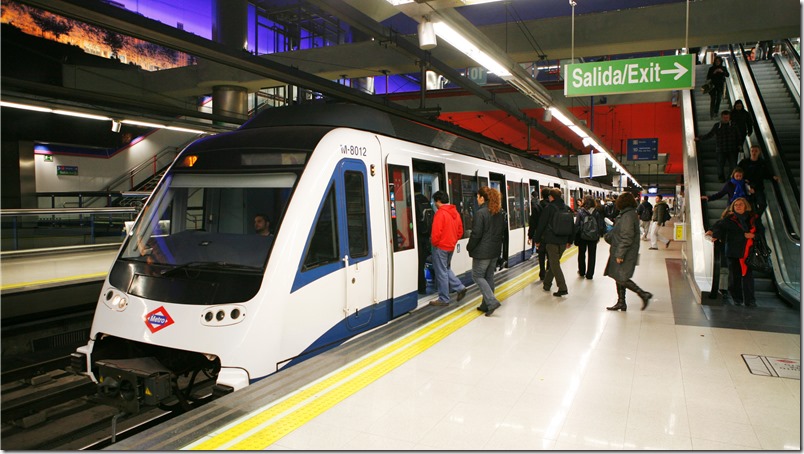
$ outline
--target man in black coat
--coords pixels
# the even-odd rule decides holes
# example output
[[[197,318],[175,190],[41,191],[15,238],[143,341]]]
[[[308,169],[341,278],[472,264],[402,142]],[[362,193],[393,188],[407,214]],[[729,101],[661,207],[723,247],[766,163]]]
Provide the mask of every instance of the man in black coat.
[[[755,145],[751,147],[749,158],[745,158],[737,165],[744,171],[744,179],[754,192],[749,195],[749,200],[753,206],[753,211],[757,214],[761,216],[767,206],[767,200],[765,194],[764,180],[771,178],[779,182],[779,177],[773,174],[768,161],[762,159],[760,147]]]
[[[733,169],[737,166],[737,158],[739,151],[739,129],[730,122],[730,111],[724,110],[721,114],[721,121],[715,124],[707,134],[695,138],[695,141],[701,141],[716,137],[716,149],[717,171],[720,183],[726,182],[725,175],[730,174]],[[727,170],[724,174],[724,165],[727,166]]]
[[[540,280],[543,280],[546,272],[546,250],[543,243],[540,247],[534,236],[539,220],[541,214],[547,205],[550,189],[546,187],[541,189],[541,199],[534,209],[532,211],[529,219],[528,238],[528,242],[534,245],[537,252],[538,259],[540,268],[539,275]]]
[[[553,232],[552,225],[553,218],[560,213],[569,212],[563,200],[561,189],[551,187],[548,198],[549,202],[543,210],[534,234],[537,245],[545,244],[548,266],[544,280],[543,289],[549,292],[554,276],[559,290],[553,293],[554,296],[568,295],[568,290],[560,263],[560,259],[564,251],[571,246],[571,241],[575,236],[574,221],[572,225],[571,232],[567,235],[559,235]]]

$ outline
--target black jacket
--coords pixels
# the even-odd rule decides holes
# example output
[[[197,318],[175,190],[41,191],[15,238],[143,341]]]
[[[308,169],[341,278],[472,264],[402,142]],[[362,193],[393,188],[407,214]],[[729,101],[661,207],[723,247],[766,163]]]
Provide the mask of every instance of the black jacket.
[[[495,259],[500,257],[502,248],[504,233],[506,226],[504,215],[502,211],[492,216],[485,203],[475,212],[474,216],[472,229],[467,246],[467,250],[472,258],[479,259]]]
[[[536,207],[531,212],[528,224],[529,224],[527,236],[531,241],[535,242],[534,236],[539,220],[540,216],[547,204],[547,200],[542,199]]]
[[[588,244],[593,243],[597,243],[605,234],[607,229],[602,211],[602,206],[599,210],[593,208],[591,214],[586,208],[582,207],[578,210],[575,225],[575,237],[574,244],[579,245],[582,243]],[[587,216],[591,216],[594,218],[597,225],[599,236],[597,240],[588,240],[581,237],[581,227],[584,221]]]
[[[753,130],[753,118],[752,114],[743,108],[744,109],[738,110],[731,110],[731,122],[736,126],[742,137],[752,134]]]
[[[534,234],[535,242],[549,244],[569,244],[575,236],[575,230],[569,236],[561,236],[555,235],[549,227],[554,217],[559,211],[569,211],[562,199],[558,199],[549,202],[543,210]]]
[[[764,191],[764,180],[772,178],[773,174],[767,161],[761,158],[757,161],[753,161],[749,158],[744,158],[737,164],[744,172],[744,180],[756,191]]]
[[[724,124],[721,122],[716,122],[708,133],[700,137],[699,140],[702,141],[707,140],[712,137],[716,137],[716,153],[738,154],[741,137],[740,138],[738,128],[731,122]]]
[[[725,251],[726,257],[733,258],[741,258],[747,256],[746,246],[747,240],[744,235],[754,229],[755,236],[760,236],[764,235],[764,227],[758,215],[752,212],[747,212],[742,216],[734,213],[716,222],[712,227],[713,237],[717,239],[725,242]]]
[[[653,212],[653,206],[648,201],[644,201],[637,207],[636,211],[640,221],[651,221]]]
[[[729,75],[727,69],[723,66],[716,66],[713,64],[708,70],[707,75],[707,79],[711,80],[713,84],[721,87],[725,85],[725,80]],[[723,71],[715,73],[718,68]]]

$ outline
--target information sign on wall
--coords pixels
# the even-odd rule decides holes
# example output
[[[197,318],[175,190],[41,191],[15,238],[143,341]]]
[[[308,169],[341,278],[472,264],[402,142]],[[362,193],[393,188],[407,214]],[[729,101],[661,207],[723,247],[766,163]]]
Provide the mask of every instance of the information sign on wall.
[[[64,175],[77,176],[78,174],[78,166],[68,166],[61,165],[57,166],[57,175]]]
[[[627,139],[627,155],[629,160],[633,161],[658,160],[658,138],[643,138],[641,139]]]

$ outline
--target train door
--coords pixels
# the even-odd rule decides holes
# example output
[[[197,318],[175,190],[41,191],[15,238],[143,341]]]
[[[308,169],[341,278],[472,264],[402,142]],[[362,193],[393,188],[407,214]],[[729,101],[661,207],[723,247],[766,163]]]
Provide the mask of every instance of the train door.
[[[417,290],[418,276],[416,272],[418,265],[418,258],[414,230],[415,207],[414,196],[412,190],[410,165],[396,155],[387,155],[385,164],[386,172],[386,196],[387,208],[386,215],[389,220],[388,227],[391,246],[393,251],[390,262],[390,278],[389,287],[390,291],[389,318],[395,317],[415,309],[418,303]]]
[[[435,214],[431,203],[433,194],[438,191],[446,191],[445,167],[443,163],[413,159],[412,164],[413,173],[412,177],[414,194],[414,221],[416,232],[417,263],[416,270],[418,293],[423,294],[429,293],[428,286],[435,287],[427,282],[427,276],[431,277],[431,284],[433,274],[431,257],[430,228]]]
[[[503,267],[507,268],[509,255],[509,218],[511,214],[509,211],[508,197],[508,193],[506,185],[505,176],[501,174],[490,172],[489,175],[489,186],[500,191],[501,195],[501,199],[503,207],[506,211],[506,228],[504,229],[503,248],[503,253],[502,253],[504,261]]]

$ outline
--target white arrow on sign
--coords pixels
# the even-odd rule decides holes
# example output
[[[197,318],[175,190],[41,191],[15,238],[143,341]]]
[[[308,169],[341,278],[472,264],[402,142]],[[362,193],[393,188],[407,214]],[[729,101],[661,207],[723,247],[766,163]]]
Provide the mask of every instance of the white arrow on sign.
[[[676,69],[663,70],[659,71],[663,74],[670,74],[677,73],[673,80],[677,80],[681,77],[688,72],[688,69],[676,61],[674,64],[676,68]]]

